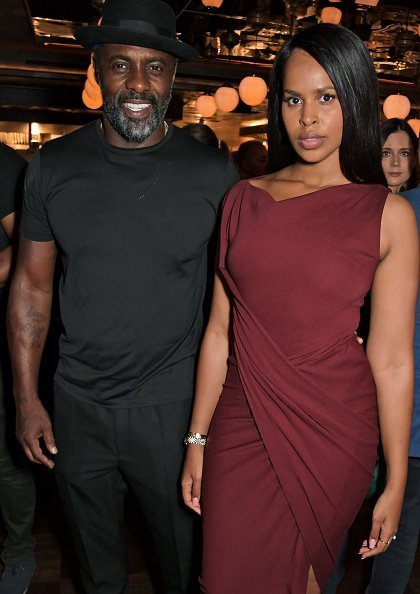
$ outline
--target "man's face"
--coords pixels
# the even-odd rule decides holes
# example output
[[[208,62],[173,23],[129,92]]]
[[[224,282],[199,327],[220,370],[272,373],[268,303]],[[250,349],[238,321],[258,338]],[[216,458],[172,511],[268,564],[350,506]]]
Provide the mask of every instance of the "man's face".
[[[100,53],[97,68],[97,75],[104,102],[103,109],[105,116],[104,126],[106,139],[112,144],[124,148],[133,148],[150,146],[160,141],[164,135],[163,121],[170,100],[176,65],[175,58],[169,54],[154,49],[118,44],[104,44]]]

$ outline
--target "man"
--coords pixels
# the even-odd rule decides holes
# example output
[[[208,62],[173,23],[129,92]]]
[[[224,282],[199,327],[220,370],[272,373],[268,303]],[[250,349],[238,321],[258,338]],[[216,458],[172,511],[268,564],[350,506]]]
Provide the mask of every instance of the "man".
[[[1,552],[1,559],[4,569],[0,579],[0,594],[22,594],[27,591],[35,567],[34,544],[32,533],[35,505],[35,490],[32,474],[27,465],[14,435],[15,417],[11,388],[9,360],[6,341],[5,322],[7,294],[16,245],[17,211],[21,210],[23,183],[27,162],[8,146],[0,144],[0,171],[2,180],[0,186],[0,508],[6,533]]]
[[[207,246],[215,227],[220,202],[227,188],[235,181],[235,172],[225,157],[164,121],[178,60],[195,57],[196,51],[175,38],[175,16],[170,6],[159,0],[106,0],[101,25],[77,30],[76,37],[88,50],[93,48],[97,79],[104,97],[104,119],[44,146],[32,162],[27,174],[19,256],[12,290],[9,321],[19,439],[29,458],[52,469],[54,455],[57,481],[76,544],[84,587],[88,594],[121,594],[127,592],[125,557],[120,531],[122,502],[127,483],[132,487],[150,527],[167,594],[190,592],[193,520],[180,504],[177,481],[183,457],[182,439],[188,425],[196,355],[202,330],[202,307],[207,275]],[[37,397],[36,376],[50,316],[53,270],[58,252],[63,270],[59,291],[63,331],[60,341],[60,359],[56,374],[54,439],[49,418]]]

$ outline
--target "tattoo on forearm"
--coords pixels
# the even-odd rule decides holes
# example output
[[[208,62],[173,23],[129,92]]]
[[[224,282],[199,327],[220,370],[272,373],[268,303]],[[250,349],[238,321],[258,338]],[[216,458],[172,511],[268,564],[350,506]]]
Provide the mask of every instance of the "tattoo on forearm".
[[[26,311],[26,318],[28,318],[32,321],[26,323],[23,327],[23,331],[26,336],[29,340],[29,346],[33,348],[42,348],[43,344],[42,339],[47,329],[47,325],[45,323],[47,319],[47,316],[41,312],[36,311],[31,307]]]
[[[46,320],[46,315],[41,312],[37,311],[36,311],[31,307],[30,306],[26,313],[26,317],[35,320],[39,322],[45,322]]]

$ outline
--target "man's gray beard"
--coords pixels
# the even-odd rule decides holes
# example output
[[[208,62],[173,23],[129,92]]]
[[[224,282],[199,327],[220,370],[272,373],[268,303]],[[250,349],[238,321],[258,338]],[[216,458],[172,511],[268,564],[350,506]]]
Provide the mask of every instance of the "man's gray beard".
[[[128,92],[118,97],[116,101],[112,98],[104,96],[103,112],[114,129],[119,135],[129,142],[136,143],[142,143],[150,137],[163,123],[167,109],[172,97],[172,90],[170,90],[167,96],[159,102],[154,95],[146,92],[139,94],[132,92]],[[131,119],[124,114],[122,105],[125,101],[148,101],[151,105],[151,115],[145,120]]]

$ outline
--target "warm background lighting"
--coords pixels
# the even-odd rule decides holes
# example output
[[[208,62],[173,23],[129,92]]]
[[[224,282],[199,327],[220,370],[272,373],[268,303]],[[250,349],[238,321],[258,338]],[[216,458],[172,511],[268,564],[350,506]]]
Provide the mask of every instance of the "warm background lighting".
[[[210,95],[205,94],[197,98],[196,103],[196,110],[202,117],[207,118],[211,117],[216,113],[217,107],[214,97]]]
[[[206,7],[213,8],[220,8],[223,3],[223,0],[201,0],[203,5]]]
[[[339,24],[341,20],[342,16],[341,10],[335,7],[326,7],[322,9],[320,19],[322,23]]]
[[[239,95],[244,103],[250,106],[254,106],[258,105],[263,102],[266,97],[267,93],[267,86],[264,80],[261,77],[251,76],[243,78],[239,85]]]
[[[407,123],[409,124],[417,136],[418,138],[420,135],[420,119],[409,119]]]
[[[411,107],[410,100],[406,96],[398,94],[388,95],[383,104],[383,110],[384,114],[387,119],[394,118],[405,119],[408,115],[410,111]]]
[[[221,87],[216,91],[214,96],[217,107],[222,111],[226,112],[230,112],[234,110],[238,106],[239,102],[239,95],[237,91],[233,87],[229,87]]]
[[[82,100],[85,105],[90,109],[97,109],[101,108],[103,104],[103,100],[101,91],[94,74],[92,61],[88,68],[87,73],[87,78],[85,82],[84,89],[82,92]]]

